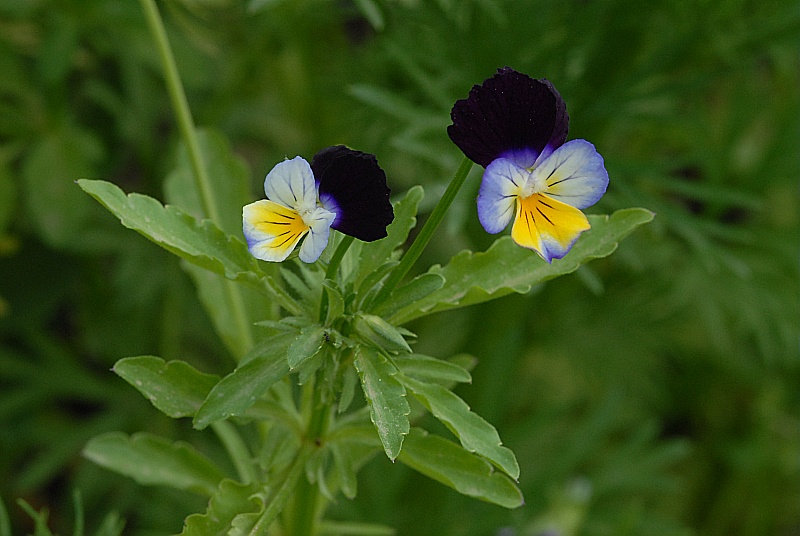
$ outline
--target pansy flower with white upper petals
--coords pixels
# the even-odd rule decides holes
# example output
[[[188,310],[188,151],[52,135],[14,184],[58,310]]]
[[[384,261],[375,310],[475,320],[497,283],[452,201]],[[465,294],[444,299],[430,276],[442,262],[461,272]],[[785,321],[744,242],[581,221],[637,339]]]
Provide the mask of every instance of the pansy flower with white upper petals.
[[[499,233],[514,218],[511,235],[517,244],[534,250],[548,263],[561,258],[568,252],[581,233],[590,228],[589,221],[581,211],[597,202],[606,191],[609,179],[602,158],[591,143],[580,139],[566,142],[569,120],[563,99],[548,80],[531,78],[506,66],[482,84],[473,87],[467,99],[457,101],[451,112],[453,124],[447,128],[449,136],[468,158],[485,168],[477,201],[479,221],[488,233]]]
[[[252,255],[261,260],[276,262],[284,261],[305,236],[299,250],[299,258],[306,263],[316,262],[327,245],[331,228],[364,241],[373,241],[387,236],[386,226],[394,219],[385,173],[378,164],[375,156],[350,149],[341,145],[324,149],[315,155],[310,164],[299,156],[276,165],[266,176],[264,186],[267,199],[254,202],[243,207],[243,232]]]

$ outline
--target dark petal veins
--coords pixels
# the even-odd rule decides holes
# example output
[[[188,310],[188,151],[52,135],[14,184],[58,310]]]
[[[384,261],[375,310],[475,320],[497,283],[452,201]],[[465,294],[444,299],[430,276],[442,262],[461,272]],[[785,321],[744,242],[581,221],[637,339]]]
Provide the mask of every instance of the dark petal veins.
[[[393,210],[389,200],[390,190],[387,185],[385,173],[380,167],[375,156],[350,149],[340,145],[321,150],[312,158],[311,167],[315,177],[319,184],[320,199],[330,195],[336,206],[336,218],[332,226],[336,230],[364,241],[373,241],[387,236],[386,228],[393,220]]]
[[[472,88],[467,99],[457,100],[451,112],[452,125],[448,126],[448,135],[467,157],[484,167],[500,156],[514,150],[532,149],[539,155],[548,144],[553,150],[563,144],[567,135],[569,119],[564,101],[553,85],[546,79],[534,79],[507,67],[498,70],[497,74]]]

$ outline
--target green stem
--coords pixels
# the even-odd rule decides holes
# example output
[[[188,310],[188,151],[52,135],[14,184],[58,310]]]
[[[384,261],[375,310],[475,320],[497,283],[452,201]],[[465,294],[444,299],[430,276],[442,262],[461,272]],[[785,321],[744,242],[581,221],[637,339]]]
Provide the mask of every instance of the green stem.
[[[454,177],[418,235],[405,254],[398,265],[391,273],[373,303],[377,305],[384,301],[391,293],[415,263],[430,240],[443,219],[446,213],[466,179],[473,164],[469,159],[465,158],[458,169]]]
[[[307,482],[302,476],[307,462],[313,452],[313,448],[308,445],[303,445],[297,454],[286,474],[280,487],[270,498],[269,503],[260,517],[249,533],[249,536],[258,536],[267,534],[270,527],[284,509],[295,491],[298,485]]]
[[[228,421],[218,421],[210,425],[222,443],[235,466],[240,479],[243,483],[248,484],[257,480],[258,476],[252,462],[250,452],[237,430]]]
[[[164,73],[165,81],[175,116],[182,137],[186,145],[197,188],[207,215],[214,223],[219,223],[220,216],[209,178],[196,135],[194,124],[186,96],[169,43],[163,22],[160,16],[155,0],[140,0],[148,25],[156,44]]]
[[[347,251],[354,241],[354,237],[348,235],[344,235],[329,263],[325,276],[325,280],[334,280],[339,266]],[[328,300],[327,293],[323,287],[321,297],[319,323],[324,323],[327,315],[328,305]]]
[[[154,0],[140,0],[148,26],[156,45],[164,73],[165,81],[177,123],[187,149],[197,188],[207,217],[219,226],[221,220],[219,211],[197,137],[193,120],[186,96],[159,11]],[[237,329],[244,347],[243,352],[252,347],[253,337],[242,297],[234,283],[226,280],[224,286],[231,312],[236,320]]]
[[[322,376],[318,374],[316,381],[309,381],[304,388],[309,390],[304,392],[303,402],[307,404],[308,425],[304,441],[305,447],[312,449],[312,452],[321,447],[330,424],[331,411],[333,398],[325,390],[327,384],[320,382]],[[289,514],[287,533],[296,536],[315,536],[319,529],[319,518],[321,494],[317,485],[309,483],[306,479],[302,479],[298,484],[293,504]]]

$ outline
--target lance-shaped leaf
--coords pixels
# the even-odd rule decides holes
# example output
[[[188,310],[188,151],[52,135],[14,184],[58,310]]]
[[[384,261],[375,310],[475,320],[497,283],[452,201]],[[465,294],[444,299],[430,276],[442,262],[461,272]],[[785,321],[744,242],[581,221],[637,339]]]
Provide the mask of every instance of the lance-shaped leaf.
[[[452,392],[437,384],[425,383],[398,373],[396,379],[407,388],[411,390],[414,395],[433,415],[447,426],[459,439],[462,445],[466,450],[481,455],[493,463],[511,477],[516,480],[519,476],[519,466],[513,452],[509,449],[503,446],[499,436],[495,428],[481,417],[470,410],[469,406],[459,397]]]
[[[432,273],[425,273],[415,278],[406,284],[399,288],[394,290],[384,301],[376,306],[374,310],[375,314],[385,317],[389,317],[398,311],[406,307],[412,307],[418,302],[444,286],[446,280],[440,274]]]
[[[404,447],[398,458],[399,461],[423,474],[448,486],[465,495],[478,498],[508,508],[516,508],[522,505],[524,501],[520,491],[513,481],[503,474],[493,470],[493,466],[480,457],[469,452],[457,444],[435,435],[429,435],[423,430],[413,428],[407,436]]]
[[[259,400],[275,382],[289,374],[289,367],[287,363],[287,353],[289,345],[296,340],[296,333],[281,333],[258,344],[251,354],[245,357],[237,368],[214,386],[197,412],[192,425],[198,429],[203,429],[213,422],[242,414]]]
[[[287,352],[287,363],[290,369],[294,369],[317,353],[322,347],[325,341],[326,330],[321,326],[316,324],[302,328],[294,341],[289,346]]]
[[[349,499],[355,498],[357,490],[357,469],[349,449],[344,447],[340,442],[331,442],[329,446],[333,459],[339,482],[339,486],[343,494]]]
[[[130,477],[144,485],[162,485],[212,496],[223,477],[221,470],[212,462],[188,443],[178,442],[174,443],[163,438],[146,433],[137,433],[130,437],[120,432],[112,432],[95,437],[89,441],[83,451],[84,456],[101,466]]]
[[[156,408],[172,418],[193,417],[210,391],[219,380],[219,376],[200,372],[184,361],[174,361],[166,362],[160,358],[152,356],[139,356],[121,359],[115,364],[113,371],[142,393]]]
[[[370,347],[362,346],[357,350],[354,362],[360,378],[365,397],[369,406],[371,419],[375,426],[387,456],[393,461],[401,451],[404,436],[408,433],[410,427],[408,418],[410,408],[405,397],[405,389],[393,377],[398,371],[376,350]]]
[[[327,297],[327,308],[324,326],[331,326],[335,321],[341,317],[345,310],[345,302],[341,292],[337,287],[334,282],[328,280],[323,282],[323,290]]]
[[[484,302],[513,293],[526,293],[536,284],[573,272],[583,263],[610,255],[618,247],[618,242],[639,226],[653,220],[653,213],[644,209],[631,208],[617,211],[610,216],[590,215],[591,229],[583,234],[564,258],[549,264],[532,251],[516,245],[508,235],[498,239],[486,252],[476,253],[465,251],[454,257],[447,266],[433,266],[428,272],[442,275],[446,281],[442,288],[396,312],[388,320],[393,324],[398,325],[431,313]]]
[[[466,369],[454,363],[421,354],[401,354],[392,358],[396,365],[403,374],[425,381],[471,383],[472,380],[470,372]]]
[[[410,353],[411,349],[399,330],[378,316],[364,313],[361,313],[356,316],[353,326],[355,331],[360,337],[364,341],[384,350],[394,352],[406,352]]]
[[[258,276],[258,266],[243,242],[224,233],[209,220],[200,222],[176,206],[162,204],[156,199],[136,193],[127,195],[115,185],[106,181],[82,179],[77,182],[82,189],[91,195],[118,217],[124,226],[138,232],[160,246],[191,263],[231,279],[247,282],[259,289],[264,288]]]
[[[184,526],[180,536],[200,536],[228,534],[231,529],[234,518],[241,513],[260,513],[264,508],[263,502],[258,499],[258,485],[254,484],[247,485],[239,483],[229,479],[224,478],[211,498],[204,514],[192,514],[185,519]]]

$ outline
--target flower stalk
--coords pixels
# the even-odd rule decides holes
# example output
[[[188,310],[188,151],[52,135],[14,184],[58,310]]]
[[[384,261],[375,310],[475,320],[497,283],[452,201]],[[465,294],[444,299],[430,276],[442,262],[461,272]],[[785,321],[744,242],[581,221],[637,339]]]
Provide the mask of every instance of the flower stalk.
[[[378,295],[374,303],[379,304],[387,298],[409,271],[418,259],[442,221],[446,213],[465,181],[474,163],[465,157],[450,183],[418,235],[414,241],[403,256],[397,267],[392,271]]]

